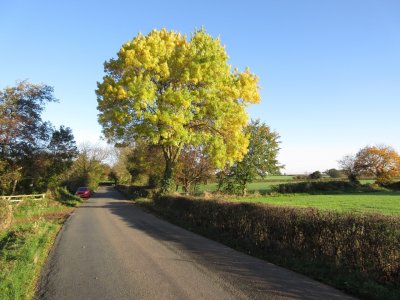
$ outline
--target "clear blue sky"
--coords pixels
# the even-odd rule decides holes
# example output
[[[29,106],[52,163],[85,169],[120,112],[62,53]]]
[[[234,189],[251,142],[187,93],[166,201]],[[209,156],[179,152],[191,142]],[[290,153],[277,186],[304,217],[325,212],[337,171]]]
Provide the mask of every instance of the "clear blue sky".
[[[400,1],[394,0],[350,0],[302,1],[298,0],[254,1],[230,1],[226,0],[200,1],[37,1],[1,1],[0,8],[0,88],[14,84],[16,80],[26,79],[35,83],[45,83],[53,86],[60,103],[49,105],[43,118],[58,126],[62,124],[71,127],[78,142],[97,140],[102,132],[97,120],[96,82],[103,77],[103,62],[115,56],[121,45],[141,32],[145,34],[155,28],[168,28],[187,34],[202,26],[213,36],[220,36],[227,49],[231,65],[240,69],[247,66],[260,77],[262,103],[249,109],[251,118],[259,118],[280,133],[282,141],[280,159],[286,166],[286,173],[300,173],[337,167],[337,161],[345,154],[354,153],[364,145],[387,144],[400,151]]]

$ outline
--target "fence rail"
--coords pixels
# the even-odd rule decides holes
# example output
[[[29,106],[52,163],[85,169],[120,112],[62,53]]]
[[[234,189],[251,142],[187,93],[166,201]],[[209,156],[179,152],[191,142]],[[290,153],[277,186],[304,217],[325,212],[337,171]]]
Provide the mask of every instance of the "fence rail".
[[[32,195],[18,195],[4,196],[0,196],[0,199],[7,200],[10,202],[21,202],[25,200],[26,199],[40,200],[45,198],[45,194],[34,194]]]

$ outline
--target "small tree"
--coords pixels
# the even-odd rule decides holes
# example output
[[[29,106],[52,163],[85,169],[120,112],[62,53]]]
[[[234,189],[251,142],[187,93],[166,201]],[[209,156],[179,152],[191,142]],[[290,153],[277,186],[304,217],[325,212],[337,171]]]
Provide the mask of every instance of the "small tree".
[[[49,183],[53,183],[53,186],[59,184],[60,176],[69,169],[72,165],[74,160],[78,155],[78,150],[73,136],[72,131],[69,127],[60,126],[60,128],[52,133],[52,136],[49,144],[47,148],[47,155],[51,163],[48,171],[46,176]]]
[[[104,174],[107,168],[103,162],[109,158],[110,154],[110,150],[98,145],[92,145],[88,143],[84,143],[79,146],[79,154],[76,159],[73,163],[66,177],[65,183],[67,184],[70,190],[74,190],[80,186],[87,186],[94,190],[96,189],[98,185],[104,178]]]
[[[278,163],[277,157],[279,150],[280,137],[278,133],[273,131],[264,123],[262,123],[258,120],[253,121],[245,128],[245,133],[249,138],[248,152],[241,161],[234,164],[230,169],[226,177],[226,189],[236,191],[237,189],[233,186],[238,184],[238,191],[239,189],[242,196],[246,194],[248,184],[258,176],[263,177],[272,174],[280,174],[280,170],[283,166]]]
[[[182,150],[182,152],[178,162],[174,178],[176,183],[182,185],[183,189],[186,194],[195,190],[196,185],[202,182],[205,182],[213,176],[214,172],[214,168],[210,159],[207,155],[203,153],[201,148],[188,147]]]
[[[308,176],[310,179],[321,179],[322,177],[322,175],[320,171],[315,171]]]
[[[375,176],[377,183],[381,184],[385,184],[391,182],[392,178],[396,176],[400,175],[400,155],[392,148],[388,146],[383,145],[381,146],[367,146],[362,149],[357,153],[354,166],[358,171],[364,175],[369,176]]]
[[[132,148],[125,145],[119,145],[114,148],[114,156],[116,160],[112,168],[113,177],[115,177],[115,178],[119,184],[131,184],[132,182],[131,174],[129,172],[129,156],[132,152]]]
[[[330,169],[329,169],[325,171],[326,174],[332,178],[340,178],[342,175],[340,171],[334,168]]]
[[[355,166],[356,158],[354,155],[347,155],[342,158],[342,160],[338,161],[338,163],[344,174],[348,177],[349,181],[354,183],[359,184],[359,180],[358,179],[360,175],[360,170]]]

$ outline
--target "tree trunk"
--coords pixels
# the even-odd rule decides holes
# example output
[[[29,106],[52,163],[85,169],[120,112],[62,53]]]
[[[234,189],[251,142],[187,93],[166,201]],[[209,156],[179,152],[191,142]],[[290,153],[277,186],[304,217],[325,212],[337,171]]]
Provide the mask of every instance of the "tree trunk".
[[[14,180],[13,183],[11,195],[14,195],[15,191],[17,186],[18,180]]]
[[[242,191],[241,190],[242,194],[243,197],[247,195],[247,182],[248,184],[247,180],[243,180],[241,183]]]
[[[189,195],[190,187],[190,182],[185,182],[184,189],[185,195],[188,196]]]
[[[171,191],[173,184],[172,175],[173,177],[173,171],[175,166],[175,162],[165,156],[166,163],[162,182],[161,187],[161,193],[164,194],[165,194]]]

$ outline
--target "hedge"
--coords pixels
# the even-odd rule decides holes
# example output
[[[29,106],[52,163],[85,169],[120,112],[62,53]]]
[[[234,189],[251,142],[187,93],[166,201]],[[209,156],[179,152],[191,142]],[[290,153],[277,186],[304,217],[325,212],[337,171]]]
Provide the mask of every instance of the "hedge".
[[[144,198],[148,197],[152,197],[152,196],[154,193],[154,189],[148,188],[149,187],[138,186],[120,185],[116,185],[115,188],[119,191],[123,193],[125,195],[129,197],[136,198],[144,197]]]
[[[304,181],[305,182],[279,184],[273,187],[273,191],[280,193],[317,193],[336,192],[340,193],[347,192],[355,192],[367,189],[367,187],[362,187],[354,183],[346,181]]]
[[[372,282],[388,286],[393,290],[400,291],[400,218],[375,214],[358,215],[354,214],[344,214],[333,212],[322,212],[315,209],[293,208],[260,204],[236,203],[208,200],[201,200],[181,197],[161,196],[153,200],[151,208],[173,222],[215,239],[253,255],[266,258],[274,258],[274,261],[284,265],[296,261],[303,265],[316,266],[327,271],[328,276],[345,276],[357,277],[359,282]],[[346,288],[346,282],[341,287]]]

